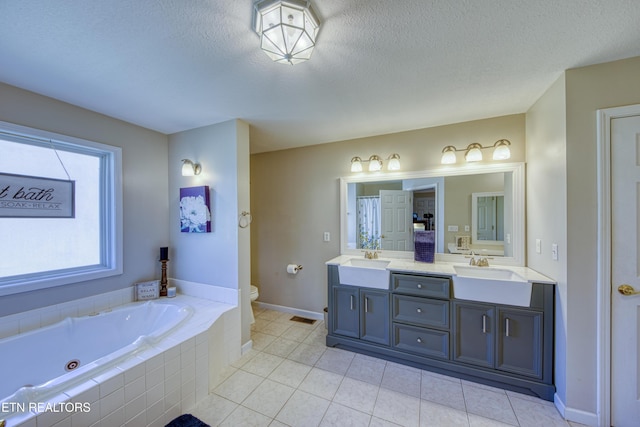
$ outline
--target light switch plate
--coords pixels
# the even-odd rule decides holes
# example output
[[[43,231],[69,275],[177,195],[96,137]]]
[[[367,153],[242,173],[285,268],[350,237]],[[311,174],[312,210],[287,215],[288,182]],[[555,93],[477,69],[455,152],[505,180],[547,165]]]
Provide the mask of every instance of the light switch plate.
[[[448,231],[451,232],[458,232],[458,226],[456,225],[449,225],[448,227]]]
[[[536,253],[540,254],[541,252],[541,239],[536,239]]]
[[[552,253],[552,260],[557,261],[558,261],[559,257],[558,252],[558,246],[555,242],[554,244],[553,242],[551,251]]]

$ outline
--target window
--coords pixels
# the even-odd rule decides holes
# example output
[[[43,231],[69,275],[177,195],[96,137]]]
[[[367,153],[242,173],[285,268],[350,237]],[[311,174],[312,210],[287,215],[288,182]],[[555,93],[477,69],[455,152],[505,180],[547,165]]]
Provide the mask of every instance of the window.
[[[103,144],[0,122],[0,173],[42,177],[75,181],[75,218],[0,218],[0,233],[2,240],[0,247],[0,295],[23,292],[115,275],[122,273],[122,228],[121,149]]]

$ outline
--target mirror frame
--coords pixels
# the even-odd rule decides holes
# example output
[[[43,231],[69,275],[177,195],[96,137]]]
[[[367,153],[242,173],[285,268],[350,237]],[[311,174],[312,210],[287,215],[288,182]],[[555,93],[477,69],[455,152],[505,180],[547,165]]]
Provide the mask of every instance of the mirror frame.
[[[359,173],[340,178],[340,251],[342,255],[363,256],[364,250],[347,248],[348,234],[347,226],[348,222],[347,214],[348,198],[347,184],[354,183],[388,181],[393,181],[409,179],[429,178],[480,174],[513,172],[512,188],[513,206],[512,212],[513,222],[513,244],[513,257],[495,257],[489,262],[493,265],[508,265],[525,266],[525,260],[525,166],[525,162],[517,163],[487,164],[468,164],[456,166],[436,167],[428,170],[407,172],[401,172]],[[435,262],[452,262],[457,263],[464,262],[468,263],[468,259],[463,255],[444,253],[435,253]],[[413,259],[414,255],[413,251],[381,251],[381,256],[385,258]]]

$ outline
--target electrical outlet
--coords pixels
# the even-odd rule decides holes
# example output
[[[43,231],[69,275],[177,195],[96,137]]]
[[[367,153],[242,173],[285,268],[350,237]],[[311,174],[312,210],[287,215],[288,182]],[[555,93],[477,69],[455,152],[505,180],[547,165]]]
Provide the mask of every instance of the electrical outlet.
[[[449,225],[448,227],[448,231],[451,232],[458,232],[458,226],[456,225]]]
[[[470,226],[469,225],[465,225],[464,227],[464,231],[467,232],[471,231],[470,230]]]
[[[554,244],[553,242],[551,250],[552,254],[552,260],[557,261],[558,261],[559,258],[558,253],[558,246],[555,242]]]
[[[324,232],[323,237],[323,241],[325,242],[329,242],[330,240],[330,232]]]
[[[511,242],[511,235],[510,233],[506,233],[505,236],[505,240],[507,244],[510,244]]]
[[[541,252],[541,239],[536,239],[536,253],[540,254]]]

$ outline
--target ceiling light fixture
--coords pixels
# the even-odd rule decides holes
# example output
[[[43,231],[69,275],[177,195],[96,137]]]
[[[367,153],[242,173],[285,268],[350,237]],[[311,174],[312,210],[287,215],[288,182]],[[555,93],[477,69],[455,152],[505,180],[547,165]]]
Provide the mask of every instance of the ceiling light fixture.
[[[363,172],[363,167],[362,163],[369,163],[368,171],[373,172],[381,171],[383,168],[383,163],[382,158],[375,154],[370,156],[368,160],[362,160],[362,158],[358,156],[353,157],[351,160],[351,172]],[[388,158],[387,170],[392,171],[400,170],[400,157],[397,153],[392,153]]]
[[[259,0],[254,3],[253,20],[253,28],[261,40],[261,47],[274,62],[294,64],[310,59],[315,44],[320,22],[309,1],[301,0]]]
[[[495,160],[504,160],[509,159],[511,154],[509,146],[511,145],[510,141],[506,139],[500,139],[490,146],[483,146],[478,143],[471,143],[466,148],[460,149],[450,145],[444,147],[442,151],[441,164],[453,164],[457,162],[456,152],[461,151],[465,151],[465,160],[468,162],[476,162],[481,161],[483,157],[481,150],[490,148],[494,148],[492,159]]]
[[[201,172],[202,168],[200,164],[199,163],[195,163],[192,161],[188,159],[182,159],[181,161],[183,162],[181,172],[182,176],[190,176],[199,175]]]

